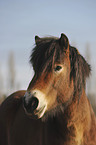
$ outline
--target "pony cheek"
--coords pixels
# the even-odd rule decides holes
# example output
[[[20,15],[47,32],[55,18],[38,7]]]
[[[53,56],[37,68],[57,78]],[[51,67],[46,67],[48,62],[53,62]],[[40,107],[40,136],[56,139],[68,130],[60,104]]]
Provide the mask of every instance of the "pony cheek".
[[[48,104],[46,112],[48,112],[52,110],[58,106],[58,103],[56,99],[54,102]]]
[[[55,78],[54,77],[53,86],[52,84],[53,89],[54,89],[58,92],[59,89],[62,84],[62,77],[58,76]]]
[[[57,73],[59,74],[54,75],[54,80],[53,87],[58,91],[56,92],[60,92],[64,91],[64,88],[67,88],[65,87],[67,83],[68,85],[69,80],[68,79],[70,74],[68,72],[69,67],[68,69],[65,65],[62,71],[63,72]]]

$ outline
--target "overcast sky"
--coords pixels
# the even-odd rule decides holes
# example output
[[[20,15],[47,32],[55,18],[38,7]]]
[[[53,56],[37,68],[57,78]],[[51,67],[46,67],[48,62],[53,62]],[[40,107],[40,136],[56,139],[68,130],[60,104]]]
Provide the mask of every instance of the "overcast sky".
[[[34,39],[35,35],[39,35],[40,37],[45,36],[50,36],[50,35],[59,37],[62,32],[66,34],[68,37],[70,41],[70,43],[74,43],[79,50],[83,55],[87,55],[85,53],[86,44],[89,43],[91,51],[90,52],[92,57],[93,69],[94,70],[96,70],[96,64],[95,66],[96,58],[96,5],[96,0],[47,0],[49,1],[43,0],[36,0],[38,1],[32,0],[0,0],[0,66],[2,70],[2,76],[6,82],[5,76],[7,71],[7,65],[9,53],[12,49],[15,55],[15,59],[17,74],[17,79],[21,80],[21,89],[26,89],[31,78],[32,74],[31,68],[29,64],[28,63],[31,50],[34,46]]]

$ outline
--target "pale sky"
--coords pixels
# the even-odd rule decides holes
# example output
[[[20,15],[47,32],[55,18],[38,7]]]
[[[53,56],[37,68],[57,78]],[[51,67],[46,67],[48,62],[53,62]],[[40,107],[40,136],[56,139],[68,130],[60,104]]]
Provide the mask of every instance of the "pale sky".
[[[68,37],[70,41],[70,43],[74,43],[79,50],[83,55],[87,55],[85,53],[86,44],[89,43],[91,51],[90,51],[92,58],[91,63],[92,61],[93,69],[92,69],[95,73],[96,69],[96,64],[95,66],[96,58],[96,4],[96,0],[57,0],[47,0],[49,1],[43,0],[34,1],[32,0],[0,0],[0,65],[2,76],[4,81],[4,85],[6,88],[7,69],[7,65],[9,53],[12,49],[15,55],[16,70],[17,72],[16,76],[16,80],[20,80],[21,84],[21,88],[19,89],[26,89],[30,80],[32,77],[32,71],[31,67],[28,62],[29,60],[30,53],[32,49],[34,46],[34,39],[35,35],[39,35],[40,37],[45,36],[50,36],[50,35],[59,37],[62,32],[66,34]]]

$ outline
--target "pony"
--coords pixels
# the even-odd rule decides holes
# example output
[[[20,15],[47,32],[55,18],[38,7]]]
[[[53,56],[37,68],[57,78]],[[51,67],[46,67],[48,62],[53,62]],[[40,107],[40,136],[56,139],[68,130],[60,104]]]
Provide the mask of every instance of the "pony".
[[[36,45],[32,51],[30,58],[30,61],[33,67],[34,71],[34,76],[30,82],[27,90],[21,90],[16,92],[12,94],[1,104],[0,109],[0,145],[96,145],[96,120],[95,115],[86,95],[85,91],[86,87],[86,78],[90,76],[91,67],[84,58],[79,52],[77,48],[73,47],[69,44],[69,40],[66,35],[62,33],[60,38],[54,37],[46,37],[40,38],[39,36],[35,36],[35,41]]]

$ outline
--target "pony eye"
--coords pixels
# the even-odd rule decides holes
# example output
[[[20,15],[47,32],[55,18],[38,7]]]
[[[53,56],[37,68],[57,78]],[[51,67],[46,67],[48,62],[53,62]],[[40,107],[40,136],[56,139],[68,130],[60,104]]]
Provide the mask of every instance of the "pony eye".
[[[62,67],[58,65],[58,66],[55,67],[54,70],[56,72],[60,71],[62,68]]]

